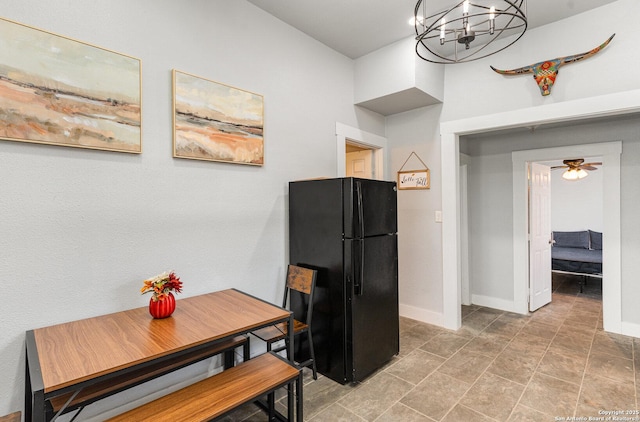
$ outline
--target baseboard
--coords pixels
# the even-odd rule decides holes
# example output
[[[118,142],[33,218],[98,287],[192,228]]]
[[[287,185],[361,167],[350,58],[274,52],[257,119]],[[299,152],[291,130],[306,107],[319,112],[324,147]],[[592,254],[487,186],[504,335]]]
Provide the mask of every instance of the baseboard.
[[[409,318],[441,327],[445,327],[443,314],[404,304],[399,305],[400,316]],[[472,295],[472,303],[476,305],[492,308],[509,312],[520,313],[515,303],[515,302],[507,300],[491,297],[479,295]]]
[[[514,301],[507,300],[498,298],[479,295],[472,294],[472,304],[500,310],[508,312],[520,313]]]
[[[444,318],[443,314],[427,310],[413,306],[409,305],[399,304],[399,310],[400,316],[416,320],[422,322],[442,327],[444,327]]]
[[[632,323],[623,321],[621,324],[621,328],[622,334],[633,337],[640,338],[640,324]]]

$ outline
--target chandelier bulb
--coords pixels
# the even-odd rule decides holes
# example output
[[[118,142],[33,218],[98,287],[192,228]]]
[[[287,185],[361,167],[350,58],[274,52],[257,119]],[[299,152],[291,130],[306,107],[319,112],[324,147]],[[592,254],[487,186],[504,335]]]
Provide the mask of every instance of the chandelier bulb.
[[[489,32],[492,36],[494,34],[495,28],[495,6],[491,6],[490,8],[489,17]]]

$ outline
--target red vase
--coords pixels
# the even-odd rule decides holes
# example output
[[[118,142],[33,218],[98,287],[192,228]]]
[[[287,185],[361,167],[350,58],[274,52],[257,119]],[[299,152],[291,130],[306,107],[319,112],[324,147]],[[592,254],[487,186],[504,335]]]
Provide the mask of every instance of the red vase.
[[[149,312],[153,318],[160,319],[168,317],[175,311],[176,305],[175,298],[171,292],[162,300],[154,301],[152,297],[149,304]]]

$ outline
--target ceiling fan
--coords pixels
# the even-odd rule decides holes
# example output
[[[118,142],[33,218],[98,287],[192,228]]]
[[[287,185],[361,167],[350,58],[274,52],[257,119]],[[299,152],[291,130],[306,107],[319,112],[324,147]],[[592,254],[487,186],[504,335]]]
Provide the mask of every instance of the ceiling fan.
[[[568,169],[563,173],[562,177],[567,180],[573,181],[584,178],[588,175],[587,171],[592,171],[597,170],[597,166],[602,165],[602,162],[596,162],[584,163],[584,159],[580,158],[578,159],[567,159],[562,161],[564,165],[560,166],[555,166],[551,167],[551,171],[552,170],[563,168]]]

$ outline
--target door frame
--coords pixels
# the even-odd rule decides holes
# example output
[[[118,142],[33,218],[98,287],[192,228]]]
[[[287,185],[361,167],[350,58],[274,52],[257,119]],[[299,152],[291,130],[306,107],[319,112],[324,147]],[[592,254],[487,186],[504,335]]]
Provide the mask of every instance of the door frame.
[[[570,156],[602,156],[603,188],[603,204],[607,204],[603,211],[603,248],[603,280],[607,280],[603,285],[603,319],[605,330],[620,333],[621,312],[620,209],[620,161],[623,144],[619,141],[519,151],[512,153],[513,171],[513,201],[514,295],[516,312],[525,313],[528,308],[529,270],[528,233],[529,217],[528,212],[527,177],[528,165],[532,162],[557,160]]]
[[[533,107],[465,119],[444,122],[440,123],[441,147],[442,201],[443,222],[442,227],[443,303],[443,325],[447,328],[456,330],[461,326],[460,275],[461,270],[460,249],[460,234],[459,137],[468,134],[488,132],[501,129],[532,126],[551,123],[611,116],[640,112],[640,89],[616,93]],[[622,333],[621,309],[614,316],[608,315],[605,327],[607,331]],[[619,265],[616,271],[619,285],[620,271]],[[619,211],[619,202],[616,206]],[[617,240],[619,246],[619,236]]]
[[[374,150],[373,155],[374,166],[373,175],[375,180],[387,180],[386,177],[389,173],[387,160],[384,158],[387,150],[387,138],[374,134],[337,122],[336,123],[336,131],[337,177],[346,177],[346,142]]]
[[[471,305],[472,301],[469,266],[469,229],[468,206],[468,170],[470,159],[468,155],[460,153],[460,178],[459,182],[460,190],[460,247],[461,269],[460,278],[461,276],[461,290],[460,292],[462,305]]]

